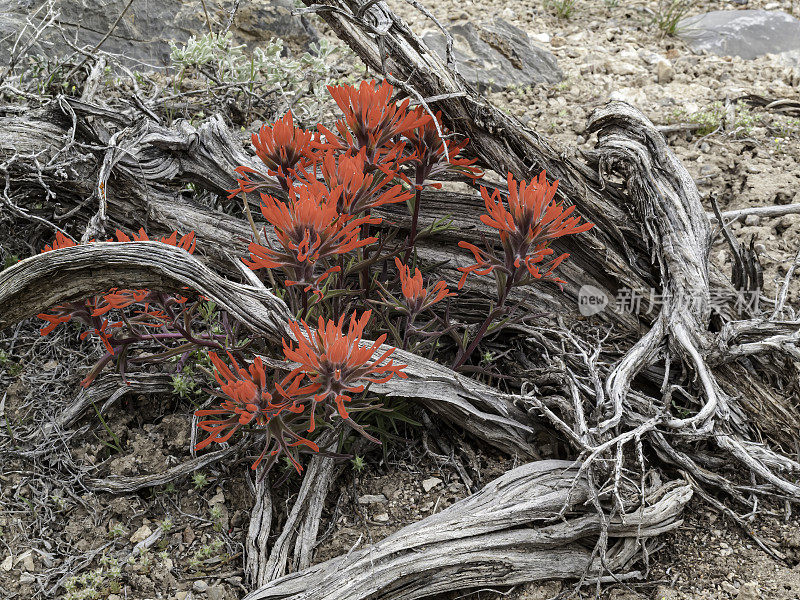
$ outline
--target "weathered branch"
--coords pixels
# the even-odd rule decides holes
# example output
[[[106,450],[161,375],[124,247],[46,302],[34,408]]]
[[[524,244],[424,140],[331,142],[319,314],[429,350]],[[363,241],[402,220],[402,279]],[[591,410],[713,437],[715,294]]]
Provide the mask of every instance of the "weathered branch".
[[[527,464],[510,471],[471,496],[374,544],[274,581],[246,596],[245,600],[287,599],[298,600],[354,600],[378,598],[409,600],[433,596],[455,589],[497,585],[510,585],[544,579],[580,578],[586,571],[597,576],[605,569],[615,571],[624,569],[646,539],[679,526],[682,508],[692,495],[688,485],[673,483],[651,493],[646,504],[612,520],[606,531],[615,543],[602,568],[591,549],[603,529],[600,515],[579,512],[591,493],[585,482],[577,481],[578,469],[572,462],[544,461]],[[559,518],[566,506],[576,508],[566,519]]]

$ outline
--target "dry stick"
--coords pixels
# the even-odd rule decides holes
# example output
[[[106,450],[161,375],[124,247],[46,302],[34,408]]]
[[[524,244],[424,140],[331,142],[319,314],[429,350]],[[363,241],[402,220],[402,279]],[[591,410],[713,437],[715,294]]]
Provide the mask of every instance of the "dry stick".
[[[54,2],[50,0],[35,10],[34,14],[27,17],[25,25],[18,35],[13,47],[10,52],[11,59],[5,70],[0,77],[0,85],[2,85],[7,77],[13,70],[20,58],[26,54],[29,49],[33,46],[42,34],[55,20],[59,14],[54,8]],[[47,9],[46,13],[37,27],[34,27],[34,31],[24,48],[18,51],[17,47],[29,25],[32,25],[31,18],[35,17],[46,5]]]
[[[127,12],[134,0],[129,0],[126,6],[111,26],[108,32],[104,36],[78,64],[73,67],[65,77],[67,82],[83,65],[88,59],[90,55],[94,54],[110,36]]]
[[[267,580],[264,576],[267,571],[266,564],[269,548],[268,542],[271,530],[272,518],[272,499],[269,481],[261,471],[257,471],[254,484],[248,477],[248,482],[253,488],[255,502],[250,512],[250,521],[244,548],[244,568],[246,577],[249,584],[256,587],[267,584]]]
[[[322,455],[315,455],[306,469],[300,490],[284,525],[283,530],[273,545],[266,561],[262,559],[258,560],[259,570],[251,575],[259,587],[284,575],[289,565],[289,551],[294,545],[294,554],[291,567],[304,568],[310,565],[310,554],[315,541],[325,497],[336,473],[334,458]],[[317,441],[320,447],[329,452],[335,451],[338,444],[337,432],[333,430],[326,430]]]
[[[790,283],[795,271],[800,265],[800,247],[799,247],[794,260],[787,272],[785,279],[778,296],[775,309],[770,320],[776,320],[784,308],[788,295]]]
[[[741,219],[750,215],[754,215],[767,218],[795,214],[800,214],[800,203],[786,205],[768,206],[755,207],[726,211],[721,213],[722,218],[731,222]],[[717,216],[713,213],[706,213],[707,218],[712,221],[718,221]]]
[[[213,32],[210,20],[207,9],[205,0],[201,0],[202,6],[204,11],[206,23],[208,28],[209,34],[213,34]]]
[[[104,479],[86,479],[86,486],[93,491],[103,491],[113,493],[131,493],[138,490],[168,483],[177,479],[191,474],[240,450],[244,446],[240,443],[236,445],[187,460],[163,472],[159,473],[136,477],[120,476],[110,476]]]

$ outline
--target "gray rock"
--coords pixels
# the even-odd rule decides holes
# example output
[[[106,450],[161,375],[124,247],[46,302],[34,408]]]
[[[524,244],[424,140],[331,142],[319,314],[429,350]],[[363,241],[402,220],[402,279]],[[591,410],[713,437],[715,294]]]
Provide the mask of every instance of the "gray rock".
[[[758,582],[754,581],[749,582],[745,583],[740,587],[739,592],[737,598],[739,600],[758,600],[761,596],[759,587]]]
[[[100,47],[106,52],[118,55],[127,64],[143,71],[146,66],[161,68],[170,64],[170,42],[183,43],[192,35],[200,36],[208,30],[201,0],[161,0],[157,2],[134,2],[108,38]],[[251,49],[274,37],[279,37],[291,48],[306,48],[312,39],[299,18],[291,15],[293,0],[252,0],[241,4],[231,29],[236,43],[248,45]],[[61,12],[57,20],[69,38],[76,39],[78,44],[93,47],[104,37],[129,2],[123,0],[56,0],[55,6]],[[43,0],[0,0],[0,56],[9,48],[28,16],[45,4]],[[215,32],[227,22],[234,0],[222,0],[206,4]],[[49,55],[73,52],[64,44],[57,32],[51,31],[32,51]]]
[[[787,61],[800,65],[800,21],[783,11],[749,10],[732,10],[728,11],[715,11],[682,19],[678,26],[679,35],[696,51],[706,51],[719,55],[738,56],[745,59],[753,59],[766,54],[779,54]]]
[[[670,82],[674,79],[675,75],[675,71],[670,62],[666,59],[660,59],[657,65],[657,82],[660,84],[665,84]]]
[[[443,483],[441,479],[435,477],[431,477],[422,481],[422,485],[425,492],[429,492],[438,485]]]
[[[366,494],[358,497],[358,503],[363,505],[368,504],[384,504],[388,502],[388,500],[384,494]]]
[[[531,44],[527,34],[522,30],[496,17],[491,23],[477,24],[470,22],[459,22],[450,26],[449,30],[454,39],[454,56],[459,73],[468,81],[479,87],[501,90],[513,85],[525,86],[542,83],[556,83],[562,80],[563,76],[553,55],[549,52]],[[446,56],[446,45],[444,35],[438,31],[426,31],[422,36],[425,43],[444,60]]]
[[[192,591],[200,593],[206,592],[209,588],[208,583],[204,580],[195,580],[192,586]]]

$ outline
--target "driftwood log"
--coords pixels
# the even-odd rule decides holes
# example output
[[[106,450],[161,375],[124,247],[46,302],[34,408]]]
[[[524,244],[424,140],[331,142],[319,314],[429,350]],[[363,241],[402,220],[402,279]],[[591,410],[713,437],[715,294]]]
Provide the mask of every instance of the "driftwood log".
[[[711,266],[708,257],[714,233],[694,182],[669,148],[661,132],[634,107],[615,101],[592,114],[587,129],[598,136],[594,150],[583,154],[554,147],[543,137],[491,105],[425,45],[383,2],[305,1],[367,64],[415,100],[442,112],[447,126],[471,139],[470,147],[484,168],[526,179],[543,169],[560,181],[559,194],[597,227],[564,248],[572,257],[564,264],[565,294],[546,288],[519,291],[514,299],[532,314],[545,314],[538,326],[518,325],[514,333],[525,349],[512,376],[523,385],[513,394],[476,381],[429,360],[398,351],[410,377],[375,387],[377,393],[413,399],[471,436],[528,462],[457,504],[377,543],[319,565],[309,566],[325,494],[337,471],[330,457],[312,460],[287,526],[270,546],[272,502],[265,482],[257,482],[244,563],[253,592],[247,598],[420,598],[440,591],[554,578],[592,580],[638,574],[630,568],[654,543],[651,539],[675,526],[692,489],[736,518],[760,495],[800,501],[796,449],[800,428],[797,394],[800,322],[786,300],[789,278],[775,299],[762,297],[755,258],[722,227],[736,260],[730,277]],[[34,256],[0,273],[0,328],[8,327],[55,304],[122,286],[178,291],[186,286],[214,300],[231,315],[275,344],[286,336],[287,307],[231,257],[241,256],[252,233],[245,219],[206,208],[183,192],[186,183],[223,198],[234,185],[233,168],[255,160],[219,115],[195,126],[181,120],[164,126],[141,101],[113,108],[61,96],[33,111],[0,111],[0,174],[5,180],[2,204],[17,216],[58,227],[77,222],[84,224],[84,238],[103,239],[117,227],[156,234],[194,230],[198,239],[198,257],[157,243],[90,244]],[[457,240],[480,241],[482,203],[476,193],[429,192],[423,196],[422,223],[450,215],[455,228],[419,242],[421,259],[442,265],[441,276],[453,283],[467,258],[456,246]],[[605,310],[586,320],[572,308],[587,288],[613,299],[626,291],[643,295],[635,310]],[[555,436],[570,448],[570,462],[537,461],[539,435]],[[150,477],[88,482],[96,489],[125,492],[153,484]],[[459,317],[468,322],[482,307],[483,284],[476,280],[473,292],[462,295]],[[91,402],[80,396],[56,421],[67,427]],[[115,381],[98,392],[97,400],[112,402],[123,382]],[[390,209],[383,213],[402,229],[409,226],[407,215]],[[689,482],[654,483],[653,469]],[[156,478],[160,483],[188,472],[180,467]],[[153,390],[154,383],[130,379],[125,386]],[[756,294],[758,306],[739,306],[743,294]]]

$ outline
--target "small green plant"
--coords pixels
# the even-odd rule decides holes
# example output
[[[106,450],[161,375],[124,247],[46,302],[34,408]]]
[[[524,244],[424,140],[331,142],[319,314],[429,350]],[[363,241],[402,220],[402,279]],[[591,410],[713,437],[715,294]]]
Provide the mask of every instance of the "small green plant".
[[[364,458],[362,456],[356,455],[351,461],[354,470],[360,473],[363,471],[366,465]]]
[[[168,533],[173,529],[174,525],[173,521],[168,517],[159,523],[159,526],[164,533]]]
[[[544,6],[550,10],[559,18],[564,19],[568,19],[572,16],[577,0],[545,0]]]
[[[9,268],[19,262],[19,257],[15,254],[7,254],[4,259],[4,269]]]
[[[735,137],[746,137],[751,134],[755,126],[759,124],[760,120],[760,116],[753,112],[751,108],[746,103],[739,101],[735,106],[734,131],[732,132]]]
[[[295,59],[284,56],[283,40],[271,38],[265,46],[256,48],[250,56],[244,53],[245,45],[234,45],[232,32],[224,34],[207,33],[199,37],[193,36],[182,47],[171,42],[171,62],[178,71],[175,91],[179,90],[188,68],[193,68],[216,80],[217,84],[240,84],[253,94],[257,85],[261,89],[279,89],[286,109],[290,106],[294,113],[310,120],[318,120],[325,110],[326,86],[336,82],[331,76],[330,62],[335,53],[346,55],[349,51],[333,44],[324,38],[309,51]]]
[[[227,556],[227,553],[223,552],[224,543],[220,538],[216,538],[200,547],[189,560],[189,568],[195,571],[201,571],[202,563],[212,558],[218,557],[224,560]]]
[[[126,529],[119,523],[117,523],[109,529],[108,536],[110,539],[114,539],[122,537],[126,534]]]
[[[199,472],[194,474],[192,478],[195,488],[199,490],[208,485],[208,478],[203,472]]]
[[[63,598],[67,600],[91,600],[105,598],[112,594],[118,593],[121,589],[120,580],[122,572],[116,559],[104,555],[100,560],[100,567],[79,575],[75,575],[66,580],[64,586],[67,593]]]
[[[172,374],[171,382],[174,394],[178,395],[181,399],[185,399],[195,394],[198,390],[197,384],[191,379],[189,374],[184,371],[188,370],[186,369],[181,373]]]
[[[692,5],[691,0],[659,0],[658,5],[654,13],[652,22],[666,35],[675,36],[679,28],[679,23],[688,12]]]
[[[731,108],[725,106],[721,101],[715,101],[704,109],[689,113],[682,109],[673,110],[672,119],[677,122],[686,122],[700,125],[696,132],[702,136],[708,135],[724,130],[736,137],[745,137],[750,135],[755,127],[760,121],[760,116],[753,112],[747,104],[739,102]]]
[[[222,521],[222,508],[218,505],[213,505],[210,510],[210,514],[211,518],[214,523],[214,530],[219,532],[222,531],[223,526]]]

